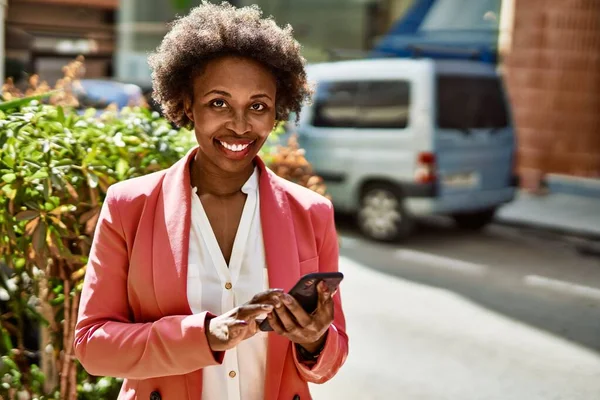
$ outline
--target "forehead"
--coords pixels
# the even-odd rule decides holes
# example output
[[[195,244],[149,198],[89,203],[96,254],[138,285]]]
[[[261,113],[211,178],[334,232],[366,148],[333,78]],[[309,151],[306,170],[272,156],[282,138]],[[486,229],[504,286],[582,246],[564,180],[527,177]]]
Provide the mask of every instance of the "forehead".
[[[201,73],[196,76],[194,80],[194,87],[198,89],[207,90],[211,90],[218,87],[238,92],[261,92],[274,93],[276,89],[276,82],[275,77],[271,71],[261,63],[255,60],[248,58],[233,56],[225,56],[209,61],[206,65]]]

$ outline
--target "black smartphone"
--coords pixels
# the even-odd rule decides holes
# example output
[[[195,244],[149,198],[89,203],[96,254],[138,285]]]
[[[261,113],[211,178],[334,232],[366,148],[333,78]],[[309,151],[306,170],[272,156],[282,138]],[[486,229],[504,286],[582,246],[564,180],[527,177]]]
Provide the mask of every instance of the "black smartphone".
[[[302,277],[289,292],[288,294],[295,298],[302,307],[308,314],[312,314],[316,310],[318,303],[318,297],[317,284],[322,281],[324,281],[328,287],[329,291],[333,293],[338,287],[343,278],[343,274],[340,272],[326,272],[322,273],[311,273]],[[273,330],[269,323],[268,319],[265,319],[259,323],[259,329],[262,331],[271,331]]]

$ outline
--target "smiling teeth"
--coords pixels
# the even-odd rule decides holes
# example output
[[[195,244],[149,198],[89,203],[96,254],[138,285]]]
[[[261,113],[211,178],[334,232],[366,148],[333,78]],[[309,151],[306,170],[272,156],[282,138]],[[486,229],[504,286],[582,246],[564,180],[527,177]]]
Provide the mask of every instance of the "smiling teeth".
[[[250,144],[251,143],[245,144],[234,144],[232,145],[222,141],[219,141],[222,146],[231,151],[238,152],[245,150]]]

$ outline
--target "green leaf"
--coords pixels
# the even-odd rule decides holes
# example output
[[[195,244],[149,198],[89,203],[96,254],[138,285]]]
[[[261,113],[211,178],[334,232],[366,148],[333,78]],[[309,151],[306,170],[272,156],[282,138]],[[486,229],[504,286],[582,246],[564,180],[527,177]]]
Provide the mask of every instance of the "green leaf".
[[[129,164],[126,159],[120,158],[117,163],[116,167],[116,171],[119,178],[120,179],[124,179],[125,175],[129,168]]]
[[[7,183],[11,183],[15,181],[17,177],[18,176],[14,173],[10,173],[2,176],[2,180]]]
[[[28,208],[35,210],[41,211],[41,209],[40,205],[35,202],[31,201],[26,201],[25,204]]]
[[[24,160],[24,163],[38,168],[42,168],[42,165],[30,159],[26,159],[28,160]]]
[[[19,213],[14,218],[18,221],[30,220],[35,218],[35,217],[39,216],[39,212],[37,211],[31,210],[27,210]]]
[[[12,370],[19,370],[18,366],[17,365],[10,357],[6,356],[2,356],[2,363],[9,367]]]
[[[41,100],[52,96],[60,92],[62,90],[54,90],[56,91],[51,91],[43,94],[27,97],[17,99],[0,103],[0,111],[2,111],[21,108],[22,106],[27,105],[31,102],[35,100]]]
[[[37,171],[33,174],[33,175],[25,179],[29,182],[38,179],[44,179],[48,177],[48,173],[45,169],[41,169]]]
[[[24,268],[26,264],[26,260],[23,258],[18,258],[14,261],[14,265],[16,270],[20,270]]]
[[[10,351],[13,347],[12,341],[11,340],[10,335],[6,330],[5,328],[1,327],[0,328],[0,333],[2,337],[2,341],[5,351]],[[5,358],[9,359],[5,356],[3,357],[2,358],[2,362],[6,365],[10,367],[10,365],[6,363]]]
[[[40,222],[37,226],[33,234],[33,246],[36,252],[38,252],[38,253],[44,248],[46,239],[46,225],[44,221],[40,221]]]
[[[98,176],[92,173],[89,172],[86,174],[87,176],[88,185],[93,189],[97,187],[99,182],[99,180]]]
[[[86,119],[94,118],[96,116],[97,112],[98,111],[94,108],[89,108],[85,110],[83,117]]]
[[[46,198],[47,199],[50,195],[51,197],[52,191],[51,182],[47,179],[46,178],[43,182],[43,190],[44,198]]]
[[[14,199],[18,191],[9,184],[6,184],[2,189],[2,190],[9,200],[10,199]]]
[[[64,303],[64,294],[60,293],[57,297],[50,301],[50,303],[52,306],[56,306],[60,305]]]
[[[57,120],[62,124],[64,124],[65,120],[65,116],[63,108],[61,105],[57,106]]]
[[[58,167],[59,166],[71,166],[75,164],[73,160],[69,158],[64,158],[66,159],[62,159],[55,163],[54,166]]]

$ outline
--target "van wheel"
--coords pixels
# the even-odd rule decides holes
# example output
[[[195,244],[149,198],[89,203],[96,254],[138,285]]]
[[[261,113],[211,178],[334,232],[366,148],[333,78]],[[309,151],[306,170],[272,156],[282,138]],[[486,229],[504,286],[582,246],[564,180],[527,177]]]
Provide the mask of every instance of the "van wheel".
[[[357,223],[360,230],[364,235],[374,240],[390,242],[399,240],[408,236],[414,228],[414,222],[410,215],[405,211],[402,205],[402,196],[399,190],[391,185],[381,184],[372,184],[365,187],[361,195],[361,200],[360,207],[357,214]]]
[[[493,221],[496,211],[495,207],[491,209],[485,210],[477,212],[469,213],[462,213],[453,215],[453,218],[457,226],[462,229],[469,230],[478,230],[482,229]]]

